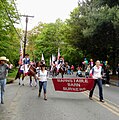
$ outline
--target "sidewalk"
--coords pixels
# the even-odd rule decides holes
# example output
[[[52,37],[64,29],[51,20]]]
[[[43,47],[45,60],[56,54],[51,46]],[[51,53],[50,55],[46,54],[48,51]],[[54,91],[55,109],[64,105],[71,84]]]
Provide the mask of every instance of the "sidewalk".
[[[119,88],[119,81],[114,79],[110,79],[110,83],[111,85],[118,86]]]

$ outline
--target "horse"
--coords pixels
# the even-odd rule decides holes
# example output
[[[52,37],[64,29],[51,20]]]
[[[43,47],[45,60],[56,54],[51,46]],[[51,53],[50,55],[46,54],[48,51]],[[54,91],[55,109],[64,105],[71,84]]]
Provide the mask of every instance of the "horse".
[[[52,69],[52,75],[53,77],[58,75],[57,72],[57,67],[55,65]]]
[[[21,71],[21,67],[23,66],[20,66],[16,75],[15,80],[18,79],[19,79],[19,85],[21,85],[20,80],[22,74],[22,82],[24,80],[25,76],[29,75],[28,76],[30,77],[30,86],[32,86],[32,77],[34,77],[36,83],[35,87],[37,85],[36,72],[36,66],[34,65],[30,65],[29,68],[27,75],[26,73],[25,75],[22,69]],[[21,84],[24,86],[24,83]]]

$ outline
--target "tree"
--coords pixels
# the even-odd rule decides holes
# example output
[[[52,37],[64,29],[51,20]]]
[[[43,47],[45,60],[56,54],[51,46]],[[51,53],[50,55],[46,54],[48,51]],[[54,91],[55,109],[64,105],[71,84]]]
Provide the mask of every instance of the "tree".
[[[10,62],[15,63],[16,63],[17,58],[18,60],[19,47],[18,49],[19,43],[19,38],[18,34],[20,33],[17,33],[17,29],[14,26],[14,25],[17,21],[18,19],[18,15],[14,5],[14,1],[12,0],[13,1],[4,0],[0,0],[0,47],[1,45],[0,49],[1,53],[0,51],[0,56],[5,56],[10,59]]]

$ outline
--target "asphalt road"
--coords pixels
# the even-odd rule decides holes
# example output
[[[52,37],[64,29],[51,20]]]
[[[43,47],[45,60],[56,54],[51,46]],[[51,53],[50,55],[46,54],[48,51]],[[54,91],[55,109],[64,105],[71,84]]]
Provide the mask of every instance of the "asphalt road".
[[[48,85],[47,92],[48,100],[46,101],[43,100],[43,93],[39,99],[38,96],[38,87],[30,87],[27,79],[26,77],[25,86],[20,86],[18,85],[18,81],[16,81],[12,84],[10,84],[6,86],[5,97],[5,104],[3,105],[0,104],[0,120],[119,120],[119,87],[114,86],[106,87],[104,85],[104,97],[106,102],[104,103],[100,103],[98,99],[98,88],[96,87],[95,91],[95,95],[93,96],[93,100],[89,100],[88,97],[88,91],[80,93],[59,92],[56,92],[52,83],[51,79],[48,80]],[[70,77],[74,77],[72,76],[67,76]]]

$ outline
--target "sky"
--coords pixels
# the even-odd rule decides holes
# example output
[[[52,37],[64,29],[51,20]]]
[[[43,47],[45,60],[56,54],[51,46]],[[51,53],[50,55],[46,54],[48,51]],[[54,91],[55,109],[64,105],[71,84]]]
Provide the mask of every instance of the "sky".
[[[74,8],[78,6],[78,0],[17,0],[16,2],[17,8],[20,14],[23,15],[27,15],[34,16],[34,18],[29,18],[28,25],[28,30],[30,30],[35,26],[37,26],[39,22],[47,23],[54,22],[59,18],[64,21],[65,19],[69,18],[71,10],[72,12]],[[21,17],[21,24],[17,27],[19,27],[23,29],[25,29],[25,18],[23,17]]]

